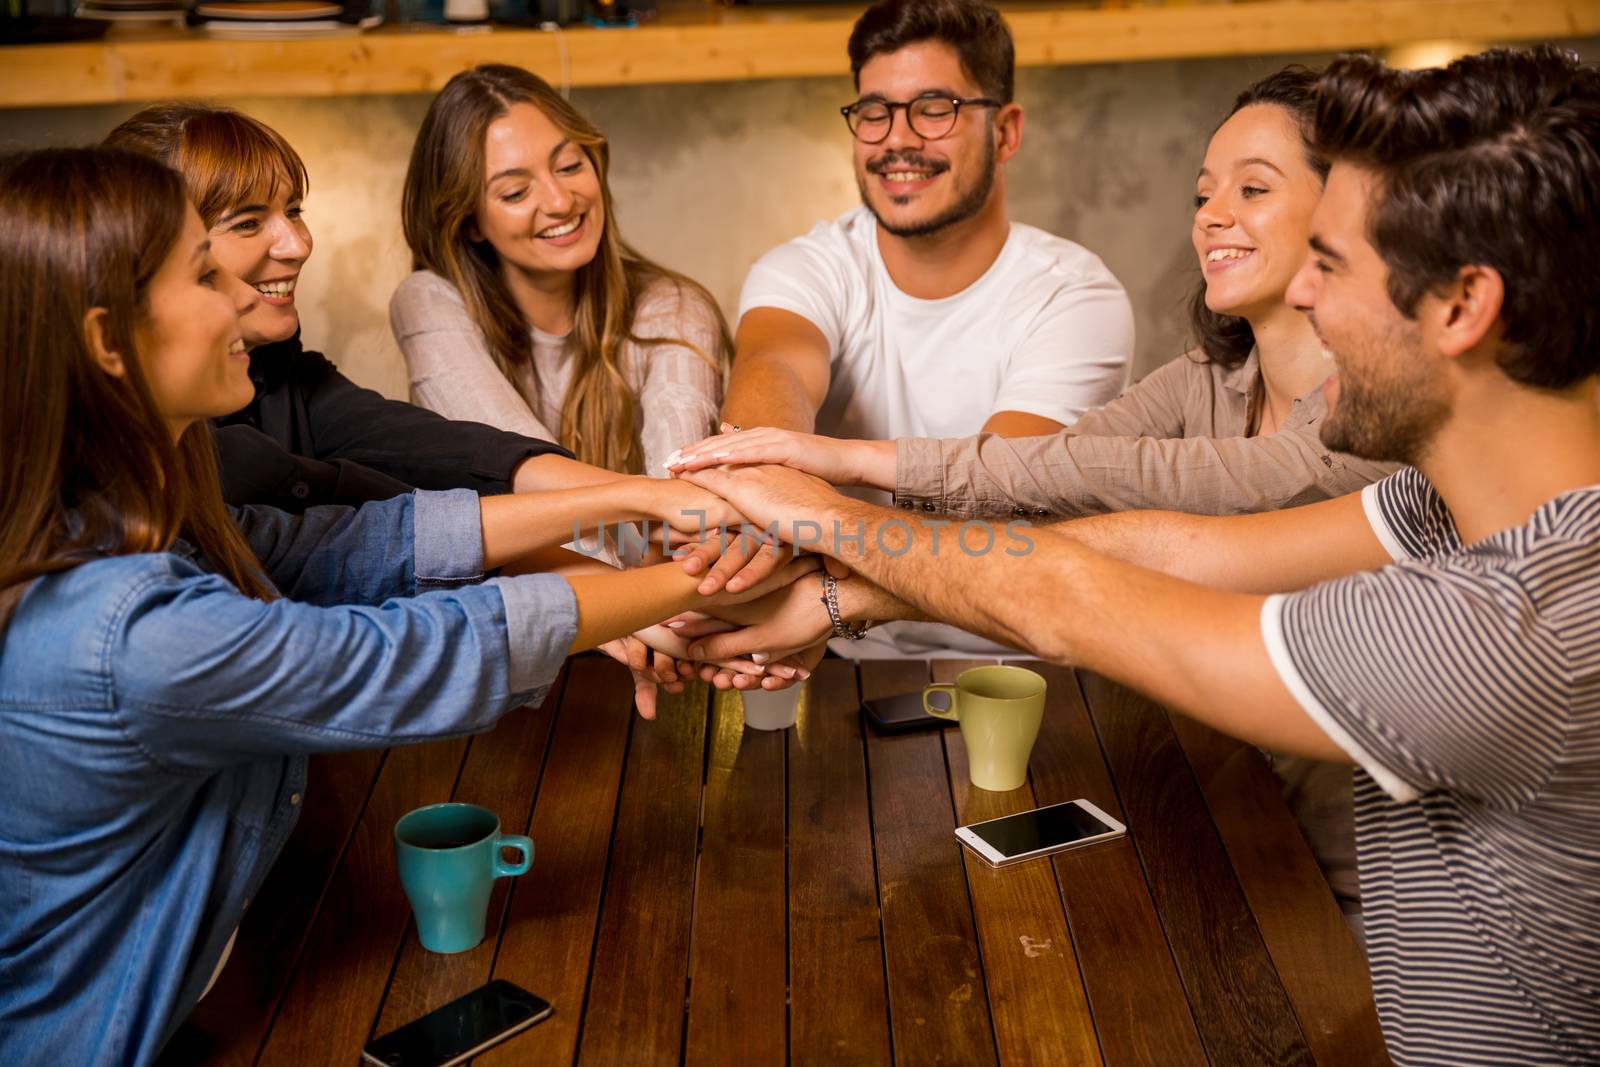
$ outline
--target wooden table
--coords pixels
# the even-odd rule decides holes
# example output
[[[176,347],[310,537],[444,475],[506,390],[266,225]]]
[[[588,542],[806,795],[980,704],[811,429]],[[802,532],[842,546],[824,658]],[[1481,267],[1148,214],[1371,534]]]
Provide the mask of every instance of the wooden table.
[[[964,663],[824,661],[792,731],[744,732],[737,699],[696,687],[649,724],[631,714],[627,672],[603,658],[574,659],[543,708],[508,715],[495,732],[472,739],[313,760],[304,816],[245,922],[225,975],[167,1051],[168,1063],[353,1064],[365,1042],[498,975],[552,1000],[553,1017],[475,1061],[484,1064],[1010,1063],[1015,1064],[1367,1064],[1386,1063],[1363,961],[1260,755],[1098,678],[1044,665],[1050,699],[1027,787],[1001,795],[967,784],[964,747],[955,729],[882,738],[863,726],[858,701],[953,677]],[[486,805],[537,842],[533,871],[496,888],[484,944],[456,956],[421,950],[395,871],[391,827],[407,809],[452,798]],[[1127,839],[997,871],[964,852],[951,834],[956,824],[1084,796],[1128,824]]]

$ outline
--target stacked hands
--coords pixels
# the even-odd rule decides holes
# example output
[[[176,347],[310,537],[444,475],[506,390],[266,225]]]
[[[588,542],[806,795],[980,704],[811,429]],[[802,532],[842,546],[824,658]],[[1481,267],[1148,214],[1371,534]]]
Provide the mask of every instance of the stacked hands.
[[[808,543],[795,533],[795,521],[817,517],[833,494],[832,485],[877,485],[882,477],[886,450],[888,485],[893,483],[893,443],[843,441],[767,428],[740,431],[724,423],[722,433],[673,453],[666,461],[671,475],[706,492],[669,493],[673,510],[660,516],[669,526],[669,542],[687,574],[704,576],[696,591],[706,599],[701,607],[602,646],[603,651],[627,665],[634,675],[636,703],[642,717],[654,718],[657,686],[678,694],[695,675],[719,689],[784,689],[806,679],[823,654],[834,625],[823,602],[824,577],[847,578],[850,571],[835,560],[793,546]]]

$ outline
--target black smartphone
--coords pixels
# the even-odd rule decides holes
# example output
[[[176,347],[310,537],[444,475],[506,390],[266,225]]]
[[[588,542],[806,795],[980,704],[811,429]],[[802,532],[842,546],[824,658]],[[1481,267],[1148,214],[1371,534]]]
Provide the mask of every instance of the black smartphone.
[[[870,722],[877,731],[884,733],[899,733],[955,725],[954,720],[945,719],[928,714],[923,708],[922,690],[901,694],[879,699],[863,701],[862,708]]]
[[[549,1002],[506,981],[497,979],[369,1043],[363,1050],[363,1061],[383,1067],[452,1067],[547,1018],[553,1009]]]

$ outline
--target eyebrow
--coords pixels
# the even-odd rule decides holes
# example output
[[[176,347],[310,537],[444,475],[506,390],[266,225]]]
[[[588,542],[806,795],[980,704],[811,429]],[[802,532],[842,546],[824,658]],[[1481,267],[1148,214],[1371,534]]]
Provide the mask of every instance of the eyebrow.
[[[218,224],[227,222],[241,215],[268,210],[267,204],[262,203],[242,205],[227,212],[218,220]]]
[[[1258,157],[1248,157],[1237,161],[1234,165],[1236,170],[1251,165],[1263,165],[1281,176],[1285,176],[1283,171],[1277,165],[1266,159]],[[1197,177],[1211,177],[1209,170],[1202,166],[1198,173]]]
[[[1309,247],[1319,255],[1340,265],[1345,265],[1346,261],[1344,257],[1330,247],[1323,239],[1316,235],[1312,235],[1309,239]]]
[[[961,94],[949,88],[938,86],[918,90],[909,100],[913,100],[930,96],[940,96],[961,99]],[[860,95],[857,102],[890,102],[889,98],[883,94],[874,92]]]

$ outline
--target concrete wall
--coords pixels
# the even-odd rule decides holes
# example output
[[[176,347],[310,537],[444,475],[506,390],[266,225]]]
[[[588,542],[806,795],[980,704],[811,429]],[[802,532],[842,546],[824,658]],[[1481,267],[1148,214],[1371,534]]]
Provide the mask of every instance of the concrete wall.
[[[1138,320],[1137,377],[1184,348],[1183,299],[1198,276],[1188,237],[1194,179],[1209,134],[1238,88],[1287,62],[1325,60],[1314,55],[1031,69],[1018,72],[1018,97],[1026,112],[1023,147],[1008,176],[1012,217],[1073,239],[1100,254],[1128,289]],[[613,187],[623,232],[646,253],[703,281],[732,315],[744,271],[763,251],[856,204],[847,133],[836,109],[853,97],[848,79],[799,79],[745,83],[577,90],[573,101],[609,133],[614,145]],[[306,340],[329,354],[354,379],[398,398],[406,395],[405,369],[387,328],[387,297],[409,266],[398,218],[400,193],[409,147],[430,98],[418,95],[292,100],[263,97],[228,101],[276,126],[304,156],[312,179],[306,213],[317,243],[299,290]],[[0,110],[0,147],[90,143],[135,110],[134,106]],[[1600,38],[1570,43],[1590,60],[1600,59]]]

